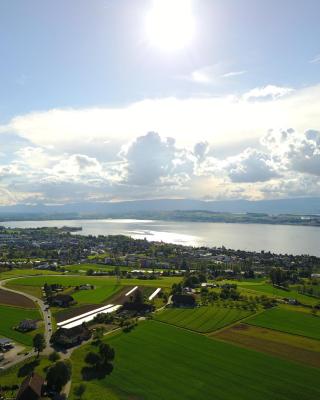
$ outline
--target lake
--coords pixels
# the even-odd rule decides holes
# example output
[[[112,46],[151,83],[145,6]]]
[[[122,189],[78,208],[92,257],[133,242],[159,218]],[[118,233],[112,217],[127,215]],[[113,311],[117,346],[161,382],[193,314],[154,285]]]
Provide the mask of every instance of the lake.
[[[184,222],[149,220],[117,219],[105,219],[101,220],[59,220],[37,221],[8,221],[0,223],[1,225],[24,228],[29,227],[60,227],[64,226],[77,227],[82,227],[82,231],[76,232],[85,235],[109,235],[122,234],[141,239],[145,238],[151,241],[162,241],[185,245],[217,247],[224,246],[228,248],[255,251],[269,251],[277,253],[300,254],[308,254],[320,256],[320,227],[256,224],[219,223],[201,222]]]

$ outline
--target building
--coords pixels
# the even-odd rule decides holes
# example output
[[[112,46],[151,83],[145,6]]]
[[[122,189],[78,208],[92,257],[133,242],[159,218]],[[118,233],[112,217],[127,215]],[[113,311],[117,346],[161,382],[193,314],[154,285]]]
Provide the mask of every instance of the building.
[[[25,319],[27,320],[22,320],[16,328],[16,330],[20,331],[21,332],[26,332],[31,331],[37,329],[37,321],[35,320]]]
[[[14,347],[14,345],[11,339],[5,338],[0,338],[0,351],[7,351]]]
[[[77,345],[86,340],[90,339],[91,335],[91,331],[84,325],[79,325],[69,329],[64,328],[60,328],[56,331],[52,337],[51,341],[56,345],[64,347],[71,347]]]
[[[72,296],[65,294],[59,294],[50,298],[50,304],[54,306],[64,307],[68,307],[73,304],[75,304],[75,302]]]
[[[44,383],[44,379],[39,375],[35,373],[31,373],[30,375],[25,378],[20,387],[16,397],[16,400],[40,400],[43,393]]]

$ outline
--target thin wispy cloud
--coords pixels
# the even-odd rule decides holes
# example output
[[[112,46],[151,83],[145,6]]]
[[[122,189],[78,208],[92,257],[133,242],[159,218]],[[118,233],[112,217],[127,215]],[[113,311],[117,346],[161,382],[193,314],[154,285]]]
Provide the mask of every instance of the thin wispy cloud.
[[[314,64],[319,64],[320,62],[320,54],[318,54],[318,55],[314,57],[314,58],[309,61],[309,63]]]
[[[239,76],[243,75],[247,73],[247,71],[243,70],[241,71],[234,71],[228,72],[222,75],[223,78],[226,78]]]

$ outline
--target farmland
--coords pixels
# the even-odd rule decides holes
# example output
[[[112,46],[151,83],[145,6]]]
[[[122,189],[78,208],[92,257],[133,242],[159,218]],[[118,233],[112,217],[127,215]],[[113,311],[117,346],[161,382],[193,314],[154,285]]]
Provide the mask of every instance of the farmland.
[[[210,332],[224,327],[248,316],[253,313],[246,310],[214,306],[206,306],[204,307],[189,309],[182,309],[176,308],[168,309],[160,313],[156,314],[155,319],[170,324],[192,330],[203,333]]]
[[[5,305],[20,307],[27,308],[31,309],[36,307],[35,303],[31,300],[24,296],[19,294],[0,289],[0,304]]]
[[[86,398],[135,399],[142,398],[147,400],[170,399],[209,399],[213,397],[218,400],[240,399],[253,400],[268,400],[272,398],[279,400],[307,400],[319,398],[320,394],[318,383],[320,376],[318,369],[306,367],[208,338],[204,336],[154,321],[142,323],[129,334],[122,333],[109,338],[107,342],[115,348],[116,358],[112,374],[103,379],[86,382]],[[85,354],[94,347],[87,345],[75,350],[71,357],[73,365],[73,387],[83,381],[81,371]]]
[[[1,323],[0,326],[0,335],[6,337],[10,338],[20,343],[28,346],[32,346],[32,334],[27,334],[21,333],[13,329],[21,320],[26,319],[32,319],[39,320],[41,319],[40,314],[37,310],[22,309],[22,308],[4,306],[0,306]]]
[[[41,297],[41,292],[40,288],[46,283],[51,284],[59,283],[65,287],[73,287],[85,284],[89,284],[94,286],[93,290],[78,291],[72,295],[79,305],[84,304],[98,304],[103,302],[123,287],[126,286],[139,286],[162,287],[167,288],[171,287],[173,283],[179,282],[180,278],[171,277],[151,280],[129,279],[123,279],[120,281],[113,277],[72,276],[42,276],[18,278],[7,283],[9,287]]]
[[[246,321],[249,324],[276,330],[320,340],[320,317],[297,311],[292,311],[278,307],[266,311]]]
[[[234,325],[224,330],[212,334],[212,337],[217,338],[234,343],[243,347],[259,351],[289,360],[320,368],[320,341],[269,329],[263,328],[256,326],[241,323],[241,324]]]

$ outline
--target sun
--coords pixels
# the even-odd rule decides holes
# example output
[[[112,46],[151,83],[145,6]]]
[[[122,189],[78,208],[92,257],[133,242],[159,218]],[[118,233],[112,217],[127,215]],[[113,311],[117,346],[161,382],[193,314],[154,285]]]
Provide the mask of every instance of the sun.
[[[156,47],[164,51],[173,52],[185,48],[192,42],[195,34],[195,21],[192,12],[192,0],[152,0],[152,6],[146,17],[146,31],[147,39],[151,46]]]

